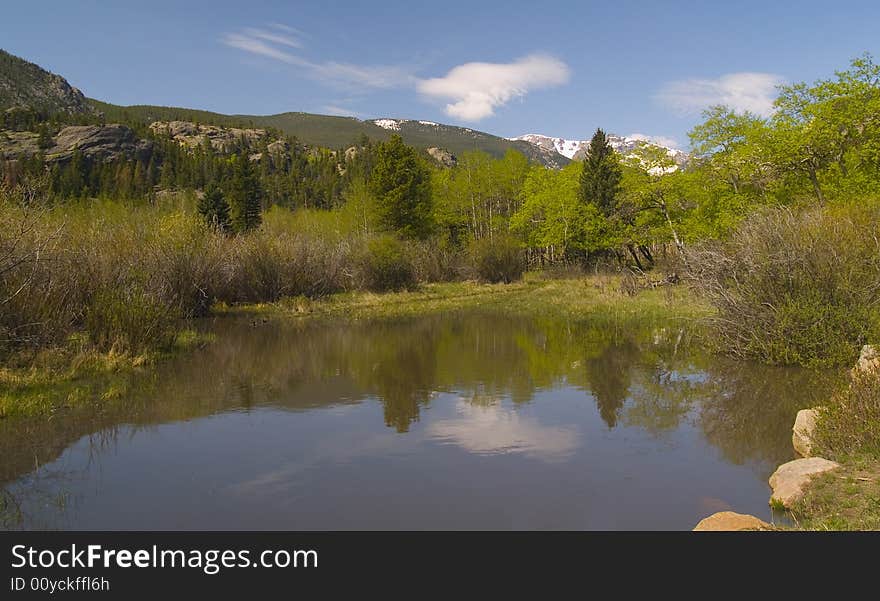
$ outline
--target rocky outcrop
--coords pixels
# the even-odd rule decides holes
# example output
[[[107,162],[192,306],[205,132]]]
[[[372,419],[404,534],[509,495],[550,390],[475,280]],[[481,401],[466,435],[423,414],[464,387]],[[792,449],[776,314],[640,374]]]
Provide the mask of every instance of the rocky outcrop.
[[[792,429],[792,443],[795,451],[802,457],[811,457],[814,445],[814,435],[819,414],[819,408],[805,409],[798,412]]]
[[[861,350],[860,356],[854,369],[855,372],[860,373],[871,373],[880,372],[880,351],[877,347],[870,345],[864,345]]]
[[[149,160],[153,145],[148,141],[137,138],[134,132],[126,126],[115,124],[100,126],[69,126],[64,128],[53,138],[54,146],[45,150],[46,160],[52,162],[65,162],[71,159],[76,151],[89,160],[99,159],[103,161],[111,161],[121,159],[137,159],[143,161]]]
[[[22,156],[31,156],[39,151],[38,142],[39,137],[37,133],[26,131],[20,131],[0,130],[0,159],[13,159]]]
[[[52,113],[89,113],[94,112],[81,91],[71,85],[61,76],[51,73],[32,63],[1,50],[0,51],[0,108],[17,107],[24,107]]]
[[[432,158],[445,167],[451,168],[457,165],[457,158],[447,150],[439,147],[431,147],[426,149],[426,151]]]
[[[11,159],[30,156],[42,151],[47,162],[66,163],[77,151],[88,160],[114,161],[122,158],[127,159],[149,160],[152,150],[152,143],[138,138],[130,128],[115,124],[110,125],[70,126],[64,127],[52,139],[52,145],[41,150],[38,145],[39,135],[33,132],[20,132],[0,130],[0,158]]]
[[[770,524],[754,516],[746,514],[741,514],[730,511],[722,511],[711,515],[699,522],[692,531],[737,531],[752,530],[756,531],[767,530],[772,530],[773,528]]]
[[[170,137],[175,140],[182,146],[192,149],[202,146],[207,142],[217,152],[226,154],[234,152],[243,144],[250,148],[255,147],[269,135],[265,129],[249,128],[223,127],[218,126],[198,124],[186,121],[157,121],[150,124],[150,129],[156,134]],[[276,141],[271,144],[283,143],[286,151],[286,142]]]
[[[838,463],[817,457],[812,457],[793,460],[778,467],[768,481],[773,491],[770,500],[771,505],[779,504],[788,509],[803,497],[805,487],[813,477],[841,467]]]

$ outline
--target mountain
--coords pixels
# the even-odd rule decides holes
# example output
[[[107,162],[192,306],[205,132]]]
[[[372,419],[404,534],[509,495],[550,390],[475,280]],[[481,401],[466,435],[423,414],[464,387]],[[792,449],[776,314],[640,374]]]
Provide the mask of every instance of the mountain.
[[[92,109],[84,95],[78,89],[71,86],[63,77],[49,72],[36,65],[0,49],[0,111],[16,107],[28,107],[45,113],[90,113]]]
[[[228,115],[192,109],[143,105],[131,106],[119,106],[90,99],[93,107],[104,114],[108,121],[139,122],[146,126],[155,121],[182,121],[226,127],[259,128],[273,128],[295,137],[304,144],[329,148],[340,148],[352,146],[363,136],[379,141],[387,140],[396,132],[408,144],[420,149],[441,148],[453,154],[460,154],[472,150],[480,150],[499,158],[509,149],[518,150],[534,162],[556,168],[564,166],[570,160],[555,151],[520,140],[510,140],[472,129],[424,121],[384,118],[370,120],[296,112],[290,112],[264,116],[239,114]]]
[[[527,141],[506,139],[473,129],[436,123],[431,121],[424,121],[382,118],[366,121],[390,133],[398,133],[406,143],[419,148],[426,148],[432,146],[445,148],[457,155],[470,150],[480,150],[499,158],[511,148],[519,151],[532,161],[557,169],[568,163],[569,159],[560,154],[556,150],[534,145]]]
[[[188,122],[194,124],[243,129],[272,128],[294,137],[306,145],[333,148],[351,147],[363,136],[379,141],[389,139],[393,133],[399,133],[406,143],[418,148],[443,150],[455,155],[472,150],[479,150],[500,158],[508,149],[516,149],[533,161],[551,167],[562,167],[569,160],[555,151],[517,140],[510,140],[472,129],[423,121],[391,119],[360,120],[355,118],[292,112],[269,115],[229,115],[194,109],[144,105],[120,106],[87,98],[62,77],[51,73],[30,62],[0,50],[0,110],[15,107],[28,107],[45,113],[102,114],[105,121],[148,127],[155,122]]]
[[[50,113],[85,113],[100,114],[107,123],[124,123],[144,130],[156,123],[186,122],[195,127],[212,126],[240,130],[273,129],[295,137],[303,144],[334,149],[346,148],[356,144],[364,136],[377,141],[387,140],[396,132],[409,145],[443,155],[441,162],[454,161],[452,156],[476,149],[500,158],[509,149],[518,150],[532,161],[553,168],[559,168],[574,160],[582,160],[589,146],[589,141],[551,137],[539,134],[529,134],[513,138],[504,138],[469,128],[424,121],[386,118],[362,120],[356,118],[292,112],[269,115],[224,114],[195,109],[146,105],[120,106],[87,98],[60,76],[51,73],[32,63],[0,50],[0,110],[22,106]],[[669,171],[684,166],[690,157],[683,151],[659,144],[643,137],[609,135],[610,145],[626,159],[644,164],[649,151],[664,150],[675,165]],[[7,135],[12,154],[22,143],[29,147],[36,144],[36,140],[14,140]]]
[[[676,148],[663,145],[641,136],[632,136],[628,137],[609,134],[608,139],[610,146],[626,159],[635,162],[644,163],[644,158],[649,151],[663,150],[675,165],[668,168],[666,172],[674,171],[686,165],[690,158],[689,154]],[[571,160],[583,160],[589,147],[590,140],[577,140],[546,136],[541,134],[525,134],[508,140],[526,142],[540,148],[560,154]]]

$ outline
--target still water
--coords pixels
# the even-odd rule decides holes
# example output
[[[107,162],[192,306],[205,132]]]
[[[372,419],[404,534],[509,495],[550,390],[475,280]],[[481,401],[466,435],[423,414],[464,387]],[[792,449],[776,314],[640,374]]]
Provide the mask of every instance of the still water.
[[[3,484],[5,528],[46,529],[689,529],[712,511],[732,510],[770,519],[768,477],[777,464],[792,458],[790,427],[797,411],[824,398],[834,379],[822,374],[738,362],[704,353],[687,330],[675,324],[615,326],[507,316],[476,311],[398,321],[368,322],[218,319],[211,326],[217,341],[137,378],[124,399],[98,404],[96,409],[48,420],[0,422],[0,480]]]

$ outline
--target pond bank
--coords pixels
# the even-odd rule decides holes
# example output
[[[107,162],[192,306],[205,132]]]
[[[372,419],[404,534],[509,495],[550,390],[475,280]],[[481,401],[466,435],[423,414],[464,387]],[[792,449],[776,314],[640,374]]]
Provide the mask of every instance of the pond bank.
[[[544,315],[574,320],[587,319],[611,322],[651,320],[690,321],[709,314],[710,310],[684,286],[670,286],[642,291],[632,296],[622,293],[620,276],[598,275],[567,279],[546,279],[532,272],[522,281],[510,284],[482,284],[471,281],[422,285],[413,291],[385,293],[355,292],[336,294],[319,299],[287,298],[272,304],[214,307],[213,317],[253,315],[255,324],[269,319],[312,318],[380,319],[424,315],[481,307],[522,315]],[[172,347],[162,352],[135,356],[95,351],[84,337],[71,337],[66,347],[43,350],[0,369],[0,419],[19,417],[49,417],[82,407],[90,409],[125,399],[131,375],[151,370],[169,356],[187,352],[212,340],[208,318],[195,325],[183,323]]]
[[[805,488],[804,494],[791,508],[791,514],[799,528],[807,530],[880,530],[880,356],[876,347],[866,345],[862,350],[859,360],[851,372],[849,385],[830,398],[827,405],[818,409],[815,427],[809,434],[811,444],[809,454],[826,456],[838,463],[839,467],[811,479]]]
[[[793,521],[795,530],[880,530],[880,454],[875,433],[880,417],[880,357],[875,347],[867,345],[862,348],[859,360],[850,373],[851,381],[845,389],[832,396],[827,405],[799,411],[792,428],[792,447],[799,458],[780,465],[768,481],[773,491],[769,503],[775,510],[782,511]],[[711,515],[700,522],[693,530],[760,530],[777,529],[751,516],[722,512]],[[829,455],[833,461],[819,455]]]
[[[377,293],[360,291],[337,294],[314,300],[298,297],[284,299],[276,303],[219,308],[220,312],[252,314],[343,317],[351,319],[379,319],[438,313],[481,307],[497,309],[513,315],[549,315],[568,319],[693,321],[711,314],[713,310],[684,285],[670,285],[641,290],[631,296],[622,292],[620,276],[601,275],[564,279],[545,279],[539,274],[528,274],[524,280],[510,284],[483,284],[473,281],[425,284],[412,291]]]

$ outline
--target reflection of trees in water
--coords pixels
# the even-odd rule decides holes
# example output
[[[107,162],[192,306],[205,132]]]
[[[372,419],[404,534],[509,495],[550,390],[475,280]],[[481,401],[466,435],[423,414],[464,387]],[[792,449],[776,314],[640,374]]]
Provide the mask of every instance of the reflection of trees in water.
[[[639,372],[641,376],[632,388],[631,401],[625,412],[624,422],[628,426],[640,427],[656,436],[677,428],[687,416],[700,393],[701,383],[696,378],[699,374],[688,364],[670,365],[662,361]]]
[[[377,398],[383,405],[384,423],[404,433],[436,391],[453,391],[477,404],[490,404],[504,397],[519,403],[531,401],[536,390],[553,388],[563,382],[594,391],[604,420],[612,426],[628,390],[629,372],[642,352],[655,352],[650,328],[631,325],[609,329],[606,324],[586,324],[539,318],[516,318],[488,312],[429,316],[410,320],[371,322],[281,320],[253,326],[251,320],[219,318],[212,325],[217,341],[131,379],[132,394],[122,399],[95,402],[95,408],[82,408],[51,420],[35,420],[0,423],[1,481],[9,481],[58,456],[69,444],[83,436],[126,422],[136,429],[151,424],[191,419],[232,409],[254,409],[263,406],[299,410]]]
[[[564,384],[585,390],[594,397],[600,417],[610,429],[621,423],[659,433],[673,429],[697,406],[697,420],[710,442],[735,461],[778,456],[787,442],[795,409],[813,403],[803,394],[819,385],[798,380],[807,377],[800,369],[787,371],[719,359],[697,352],[678,328],[659,328],[632,322],[621,324],[571,322],[546,318],[515,318],[486,311],[381,322],[305,321],[285,320],[252,327],[250,320],[220,319],[215,321],[216,342],[136,378],[129,398],[105,402],[48,420],[0,422],[0,481],[8,482],[57,457],[69,444],[92,432],[111,431],[116,424],[125,423],[135,430],[154,424],[195,418],[232,409],[254,410],[265,405],[294,411],[376,399],[382,404],[384,424],[405,433],[436,392],[453,392],[472,404],[489,405],[507,397],[518,403],[530,402],[536,392]]]
[[[436,381],[436,359],[438,330],[429,324],[416,324],[410,339],[401,339],[391,331],[365,339],[359,352],[367,359],[368,366],[358,365],[353,372],[357,382],[376,394],[382,403],[385,424],[401,432],[408,431],[411,423],[419,419],[420,407],[428,403]],[[393,344],[396,338],[399,344]]]
[[[631,374],[642,352],[632,339],[626,339],[602,343],[596,355],[585,359],[584,364],[586,375],[592,394],[596,401],[600,416],[610,429],[616,426],[619,412],[627,400],[631,383]]]
[[[841,374],[810,371],[794,368],[781,368],[718,358],[708,369],[708,376],[700,395],[702,400],[698,418],[699,424],[708,441],[719,448],[727,460],[737,464],[755,460],[766,462],[773,465],[794,458],[791,443],[791,427],[798,410],[820,404],[841,381]]]

